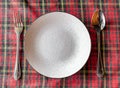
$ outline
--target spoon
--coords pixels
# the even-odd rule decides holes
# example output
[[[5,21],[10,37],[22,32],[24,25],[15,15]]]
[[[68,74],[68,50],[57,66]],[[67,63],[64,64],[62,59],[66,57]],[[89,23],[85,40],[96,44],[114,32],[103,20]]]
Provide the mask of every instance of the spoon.
[[[102,30],[104,29],[105,25],[105,17],[102,11],[98,9],[93,13],[93,15],[91,20],[91,24],[95,27],[97,34],[97,41],[98,51],[98,55],[97,68],[97,76],[101,78],[104,77],[105,73],[104,65],[102,56],[101,55],[101,42],[100,35]]]

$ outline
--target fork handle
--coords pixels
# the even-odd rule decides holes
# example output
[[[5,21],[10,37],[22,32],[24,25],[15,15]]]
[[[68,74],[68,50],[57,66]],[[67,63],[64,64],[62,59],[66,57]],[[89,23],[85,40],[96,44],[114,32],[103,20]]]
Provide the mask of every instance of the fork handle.
[[[101,55],[101,44],[100,33],[101,33],[99,29],[97,32],[97,36],[98,50],[98,55],[97,68],[97,76],[101,78],[103,78],[105,74],[104,63],[103,64],[103,59]]]
[[[20,34],[17,34],[17,40],[16,38],[17,43],[16,52],[16,59],[14,71],[14,79],[17,80],[21,77],[21,70],[20,65],[19,52],[19,48],[20,42],[19,44]]]

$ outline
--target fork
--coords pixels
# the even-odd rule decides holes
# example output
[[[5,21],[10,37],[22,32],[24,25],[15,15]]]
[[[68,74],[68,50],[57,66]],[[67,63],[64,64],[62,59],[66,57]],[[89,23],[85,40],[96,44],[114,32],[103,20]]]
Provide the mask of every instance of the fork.
[[[14,11],[13,15],[14,25],[16,36],[16,40],[17,44],[16,49],[16,59],[14,71],[14,79],[17,80],[21,77],[21,72],[20,63],[19,54],[19,50],[20,42],[19,44],[20,39],[20,35],[22,32],[23,28],[23,24],[21,20],[21,16],[16,14]]]

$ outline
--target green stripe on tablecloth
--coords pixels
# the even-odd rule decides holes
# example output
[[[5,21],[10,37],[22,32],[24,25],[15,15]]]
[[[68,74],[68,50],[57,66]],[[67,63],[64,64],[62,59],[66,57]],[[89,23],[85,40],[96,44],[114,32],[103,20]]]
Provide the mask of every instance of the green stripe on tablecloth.
[[[65,1],[61,0],[61,10],[64,11],[64,2]]]
[[[46,1],[42,0],[42,14],[45,14],[45,2]]]
[[[100,9],[102,9],[102,1],[100,0],[99,6],[100,4]]]
[[[5,0],[5,9],[4,7],[5,11],[4,26],[4,58],[3,71],[3,77],[2,84],[2,88],[5,88],[5,84],[6,86],[5,81],[5,77],[6,65],[7,67],[6,63],[6,59],[7,55],[6,56],[7,50],[7,45],[6,47],[7,43],[7,0]]]
[[[84,21],[84,17],[83,10],[83,4],[82,0],[80,0],[80,3],[79,3],[81,7],[81,17],[82,21]]]
[[[41,76],[43,77],[42,82],[42,88],[45,88],[45,76]]]
[[[119,3],[115,3],[119,5],[119,10],[120,8],[120,1],[118,0]]]
[[[63,80],[63,86],[62,84],[63,88],[67,88],[65,86],[65,78],[63,78],[62,82]]]
[[[25,83],[26,78],[25,80],[26,76],[25,78],[26,75],[25,72],[26,74],[26,58],[24,57],[23,63],[24,61],[23,67],[23,71],[21,72],[23,72],[22,76],[23,74],[22,78],[23,76],[22,80],[23,78],[22,83],[23,84],[22,87],[24,87],[26,86]],[[26,4],[27,3],[23,2],[23,14],[24,12],[23,16],[24,20],[23,18],[24,31],[24,36],[26,32]]]

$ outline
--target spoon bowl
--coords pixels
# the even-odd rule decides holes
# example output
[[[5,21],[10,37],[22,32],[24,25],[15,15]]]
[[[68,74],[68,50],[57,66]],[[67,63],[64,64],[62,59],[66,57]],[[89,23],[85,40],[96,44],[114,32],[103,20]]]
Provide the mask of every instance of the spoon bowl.
[[[102,11],[100,9],[100,26],[101,30],[103,30],[105,26],[105,17]]]

